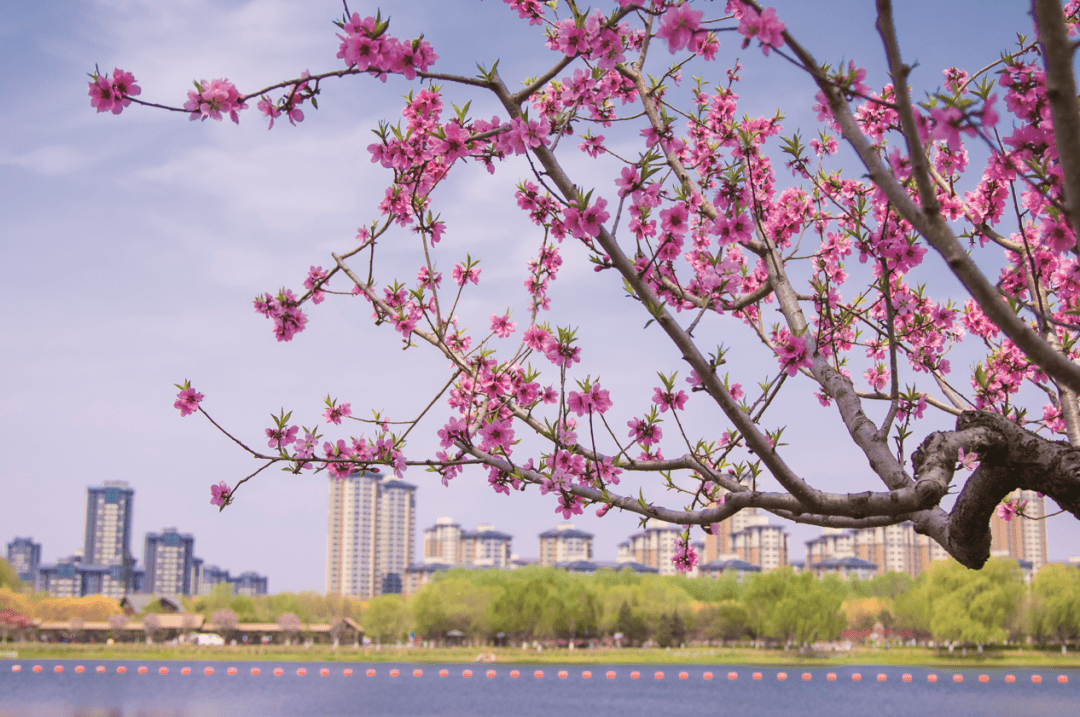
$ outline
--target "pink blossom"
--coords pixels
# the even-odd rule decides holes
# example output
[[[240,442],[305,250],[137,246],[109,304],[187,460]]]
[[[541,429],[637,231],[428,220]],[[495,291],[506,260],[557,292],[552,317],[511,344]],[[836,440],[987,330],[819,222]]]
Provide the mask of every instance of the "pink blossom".
[[[327,272],[320,267],[311,266],[307,277],[304,282],[304,286],[312,292],[311,299],[314,304],[320,304],[325,298],[325,294],[321,287],[325,284]]]
[[[630,430],[628,435],[643,446],[647,448],[652,445],[656,444],[662,439],[663,435],[661,427],[656,423],[647,423],[641,419],[632,419],[626,423]]]
[[[343,417],[351,416],[351,403],[345,403],[339,404],[333,403],[322,413],[327,423],[333,423],[339,426]]]
[[[197,92],[188,91],[188,99],[183,108],[190,113],[189,120],[212,118],[217,121],[222,121],[222,112],[227,112],[234,123],[239,123],[237,111],[247,108],[235,86],[226,79],[215,79],[208,82],[204,79],[201,83],[195,83]]]
[[[653,403],[659,404],[661,412],[665,412],[670,409],[673,411],[683,409],[688,398],[687,394],[681,390],[676,393],[662,390],[661,388],[655,386],[654,391]]]
[[[770,48],[780,48],[785,44],[782,35],[786,25],[778,19],[775,8],[767,8],[760,15],[753,7],[743,6],[743,14],[737,31],[746,37],[745,46],[753,36],[757,36],[760,42],[763,53],[768,57]]]
[[[470,281],[475,285],[478,285],[481,271],[480,267],[473,265],[466,269],[460,264],[456,264],[452,272],[452,277],[459,287]]]
[[[523,339],[527,346],[534,350],[542,350],[546,341],[550,336],[549,332],[536,324],[532,324],[525,332]]]
[[[483,451],[490,451],[496,448],[501,448],[505,451],[510,451],[514,438],[514,432],[511,420],[497,420],[483,426],[479,432],[482,439],[480,449]]]
[[[698,556],[695,548],[689,545],[686,540],[680,539],[676,541],[676,549],[671,561],[675,566],[678,571],[685,573],[690,571],[698,562]]]
[[[212,497],[211,504],[222,508],[230,502],[231,498],[231,491],[226,483],[223,481],[211,486]]]
[[[120,114],[122,110],[130,104],[130,97],[141,94],[141,89],[136,83],[133,75],[118,68],[114,68],[112,80],[106,75],[92,75],[88,93],[91,98],[91,105],[99,112],[110,111],[114,114]]]
[[[270,428],[265,429],[265,435],[269,438],[268,447],[281,450],[284,444],[293,444],[296,438],[299,428],[296,426],[286,426],[284,429]]]
[[[670,8],[664,16],[660,29],[657,33],[657,37],[667,40],[670,52],[675,53],[687,47],[693,39],[695,32],[699,29],[703,15],[702,11],[694,10],[686,4]]]
[[[506,338],[516,330],[517,323],[510,320],[510,315],[506,314],[501,316],[494,314],[490,317],[491,325],[491,330],[494,331],[499,338]]]
[[[174,408],[178,409],[183,417],[191,414],[198,410],[198,405],[204,398],[203,394],[197,392],[185,382],[181,390],[177,395],[177,399],[174,403]]]
[[[958,451],[957,459],[960,464],[960,467],[967,470],[973,470],[978,467],[978,455],[976,452],[966,453],[962,447]]]
[[[1022,516],[1028,501],[1010,500],[1006,500],[997,507],[997,515],[1007,522],[1011,522],[1012,518],[1018,515]]]

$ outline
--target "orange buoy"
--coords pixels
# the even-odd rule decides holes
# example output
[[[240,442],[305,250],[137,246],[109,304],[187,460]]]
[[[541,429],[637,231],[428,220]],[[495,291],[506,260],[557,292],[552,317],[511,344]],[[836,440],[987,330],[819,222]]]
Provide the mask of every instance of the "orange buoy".
[[[787,679],[787,673],[785,672],[778,672],[777,677],[778,681],[786,681]]]
[[[655,679],[660,680],[664,679],[664,673],[660,671],[659,671],[654,674]]]
[[[96,667],[96,672],[98,673],[102,673],[106,672],[106,670],[105,666],[101,665],[100,665]]]
[[[713,673],[708,671],[707,671],[703,673],[703,679],[706,680],[712,680],[713,678]]]
[[[306,676],[307,672],[306,668],[298,668],[296,672],[297,676]]]
[[[37,665],[33,666],[33,672],[37,673],[41,673],[43,671],[43,667],[40,665]]]
[[[81,674],[85,672],[85,667],[81,665],[77,665],[75,668],[75,672],[78,674]]]
[[[465,678],[471,678],[473,674],[471,670],[467,669],[463,671],[462,676]]]
[[[640,678],[640,672],[636,671],[632,671],[630,675],[631,679],[635,680]]]
[[[204,669],[204,674],[207,675],[213,675],[214,673],[214,668],[209,666]]]
[[[449,673],[447,669],[443,669],[439,671],[439,676],[444,678],[448,677]]]
[[[756,672],[752,674],[752,679],[755,680],[762,680],[762,673],[758,672]]]
[[[423,675],[423,670],[418,668],[413,670],[413,676],[415,677],[422,677]]]
[[[689,674],[686,672],[680,672],[678,676],[680,680],[686,680],[689,678]]]
[[[191,673],[191,669],[192,668],[184,666],[186,667],[181,668],[181,674],[184,675],[188,675]]]
[[[496,677],[496,671],[494,670],[487,670],[486,673],[486,677],[488,678],[492,678]]]
[[[17,673],[21,672],[23,666],[15,664],[17,665],[12,665],[11,670],[13,672]]]
[[[953,679],[954,683],[962,683],[964,678],[962,674],[957,673],[953,675]]]
[[[117,674],[126,674],[126,666],[121,665],[117,667],[117,671],[116,669]]]
[[[55,665],[54,668],[54,673],[58,674],[63,673],[64,669],[65,668],[61,665]]]
[[[927,681],[932,683],[936,683],[938,680],[938,676],[935,674],[929,674],[927,677]]]
[[[1042,679],[1041,675],[1032,675],[1031,679],[1032,683],[1037,684],[1041,684],[1042,680]]]
[[[830,673],[827,673],[826,677],[827,681],[836,681],[837,677],[836,673]]]
[[[852,676],[852,680],[856,682],[857,682],[861,681],[862,677],[860,673],[853,673]]]
[[[591,679],[592,675],[591,671],[586,670],[582,672],[582,678],[585,679]],[[494,676],[493,673],[492,675],[488,675],[490,676]]]
[[[397,669],[391,669],[389,673],[390,677],[397,677],[400,675],[400,671]]]
[[[137,669],[138,674],[147,674],[148,670],[149,669],[145,666],[141,666]]]
[[[566,679],[568,676],[568,672],[564,670],[558,672],[558,678],[561,679]]]
[[[812,678],[812,674],[808,672],[802,674],[802,680],[805,681],[810,681]]]
[[[538,670],[534,672],[534,677],[538,679],[543,678],[544,674],[543,670]]]
[[[285,673],[284,672],[283,668],[275,668],[272,673],[276,676],[281,676]]]
[[[1057,679],[1059,683],[1063,684],[1067,684],[1068,682],[1068,676],[1066,675],[1059,675]]]
[[[732,681],[737,680],[738,676],[739,675],[735,672],[733,671],[728,673],[728,679]]]
[[[1005,679],[1006,683],[1015,683],[1016,678],[1015,677],[1015,676],[1011,674],[1006,674]]]
[[[228,669],[227,667],[227,674],[232,676],[237,674],[237,668],[233,667],[229,667]]]
[[[911,682],[912,680],[912,675],[909,673],[904,673],[902,676],[902,680],[905,682]]]
[[[343,676],[350,677],[353,675],[353,670],[350,668],[345,668],[343,671]]]
[[[617,674],[613,671],[608,671],[606,674],[606,678],[609,679],[615,679]]]
[[[167,675],[169,672],[169,668],[165,666],[161,666],[160,668],[159,666],[158,673],[161,675]]]
[[[249,673],[253,676],[258,676],[262,673],[261,672],[260,668],[256,667],[252,667]]]
[[[980,683],[988,683],[989,681],[989,675],[985,674],[980,674],[978,678]]]
[[[882,682],[888,681],[887,680],[887,675],[884,673],[879,673],[877,676],[877,681]]]
[[[376,671],[373,669],[368,669],[366,672],[366,676],[370,677],[374,677],[376,675]]]
[[[515,679],[520,677],[520,672],[517,670],[512,670],[510,673],[510,677]]]
[[[327,668],[321,668],[320,671],[320,676],[329,676],[329,669]],[[231,671],[230,674],[232,674]]]

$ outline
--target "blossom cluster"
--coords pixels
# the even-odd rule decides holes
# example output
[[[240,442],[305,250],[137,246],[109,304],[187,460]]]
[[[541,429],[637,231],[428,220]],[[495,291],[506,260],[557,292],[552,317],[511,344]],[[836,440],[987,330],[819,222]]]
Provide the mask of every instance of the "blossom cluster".
[[[88,93],[91,99],[91,106],[95,108],[97,112],[111,112],[115,114],[120,114],[124,108],[130,105],[131,97],[141,95],[141,88],[136,84],[133,74],[115,67],[112,78],[106,74],[102,75],[96,72],[92,74]]]

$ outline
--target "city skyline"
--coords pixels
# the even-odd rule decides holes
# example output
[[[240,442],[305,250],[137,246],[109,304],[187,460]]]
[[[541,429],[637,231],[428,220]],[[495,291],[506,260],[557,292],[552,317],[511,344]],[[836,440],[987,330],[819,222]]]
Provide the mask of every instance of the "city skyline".
[[[36,590],[63,597],[75,597],[98,594],[118,599],[135,594],[181,594],[190,596],[209,593],[213,586],[222,582],[229,583],[237,594],[263,594],[267,592],[268,578],[249,570],[233,578],[228,571],[214,566],[206,566],[207,580],[203,580],[203,559],[194,555],[194,536],[180,533],[176,527],[163,528],[159,533],[147,532],[144,537],[142,566],[131,549],[135,490],[125,481],[114,481],[86,488],[85,518],[82,547],[50,564],[41,560],[43,545],[32,538],[15,537],[7,546],[7,558],[23,580],[31,584]]]

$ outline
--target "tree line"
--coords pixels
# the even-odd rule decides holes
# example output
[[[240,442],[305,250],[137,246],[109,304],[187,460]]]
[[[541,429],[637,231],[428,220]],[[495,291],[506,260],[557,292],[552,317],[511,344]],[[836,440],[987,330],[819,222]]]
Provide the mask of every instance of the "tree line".
[[[332,624],[348,617],[359,623],[370,640],[385,643],[405,640],[411,631],[417,639],[445,642],[448,634],[468,642],[518,644],[532,640],[577,642],[601,639],[624,646],[653,644],[665,647],[694,642],[721,644],[750,641],[799,645],[834,640],[846,629],[868,631],[877,628],[933,640],[940,644],[988,644],[1032,640],[1067,645],[1080,639],[1080,568],[1062,564],[1046,564],[1028,586],[1016,561],[993,558],[982,571],[972,571],[951,560],[938,562],[916,579],[894,572],[864,580],[844,580],[833,574],[820,579],[786,568],[748,577],[741,582],[727,575],[716,580],[607,570],[585,575],[536,566],[514,571],[454,569],[437,575],[414,596],[384,595],[368,600],[306,592],[251,597],[232,595],[228,586],[219,586],[209,595],[183,599],[185,611],[203,615],[211,625],[230,613],[229,623],[278,623],[298,634],[305,625]],[[118,601],[100,596],[61,599],[4,586],[0,586],[0,614],[22,615],[28,619],[106,621],[121,613]],[[144,612],[151,613],[162,609],[152,603]]]

